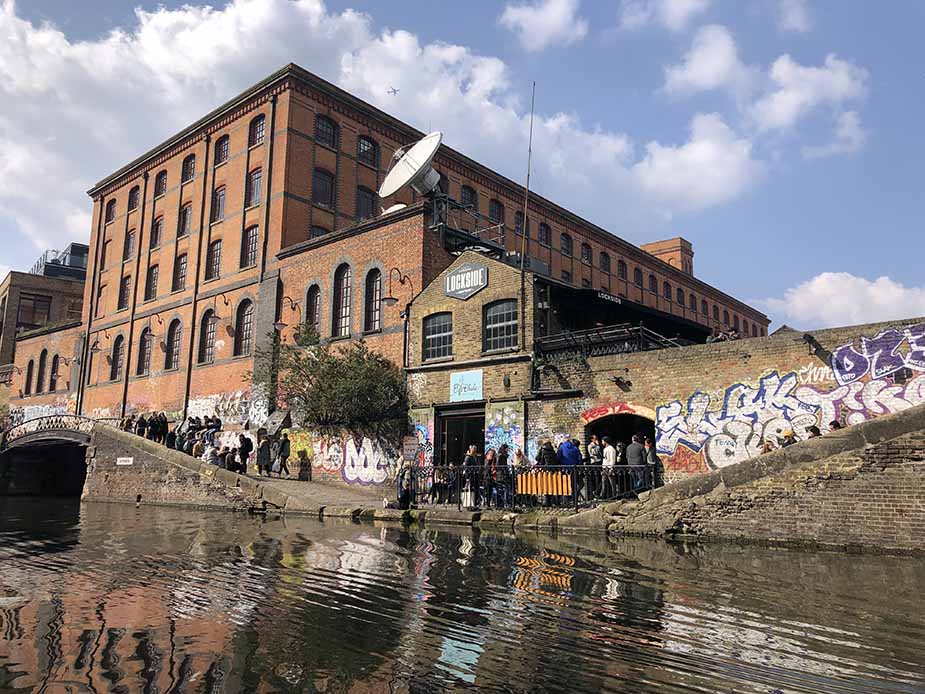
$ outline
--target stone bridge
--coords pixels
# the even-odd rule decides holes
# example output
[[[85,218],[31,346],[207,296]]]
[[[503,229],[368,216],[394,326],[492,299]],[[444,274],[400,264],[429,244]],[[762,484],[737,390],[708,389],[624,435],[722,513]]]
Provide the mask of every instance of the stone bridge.
[[[42,443],[67,442],[85,445],[89,444],[93,428],[98,420],[81,416],[68,414],[57,414],[32,419],[11,427],[4,432],[0,446],[0,451]]]

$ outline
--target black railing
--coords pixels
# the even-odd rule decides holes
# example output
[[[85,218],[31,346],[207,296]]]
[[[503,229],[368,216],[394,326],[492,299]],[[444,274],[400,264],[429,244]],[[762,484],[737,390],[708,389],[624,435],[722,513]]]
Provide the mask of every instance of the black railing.
[[[540,338],[536,342],[536,349],[539,354],[563,351],[580,351],[591,356],[652,350],[681,346],[680,341],[665,337],[643,326],[626,323],[572,332],[565,332]]]
[[[630,498],[653,487],[655,476],[654,465],[619,465],[612,468],[591,465],[511,468],[507,467],[430,466],[409,468],[403,473],[410,476],[410,505],[421,508],[438,507],[462,509],[476,509],[523,510],[538,507],[569,508],[577,509],[601,502]]]

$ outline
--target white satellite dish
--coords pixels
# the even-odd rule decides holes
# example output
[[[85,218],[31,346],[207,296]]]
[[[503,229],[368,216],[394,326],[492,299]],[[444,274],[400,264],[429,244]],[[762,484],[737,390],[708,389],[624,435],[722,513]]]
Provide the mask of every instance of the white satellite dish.
[[[431,163],[442,141],[442,133],[438,131],[428,135],[416,143],[399,159],[386,176],[379,190],[379,198],[386,198],[396,193],[408,184],[418,193],[426,196],[439,186],[440,175],[431,167]]]
[[[403,203],[398,203],[393,205],[386,209],[382,210],[382,214],[387,214],[398,211],[408,206]]]

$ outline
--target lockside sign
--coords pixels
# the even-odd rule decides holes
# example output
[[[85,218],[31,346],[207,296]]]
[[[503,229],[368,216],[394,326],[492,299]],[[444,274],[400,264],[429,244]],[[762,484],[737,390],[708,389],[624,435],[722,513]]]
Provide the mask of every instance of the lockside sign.
[[[462,300],[467,300],[488,285],[488,269],[486,265],[475,263],[467,263],[460,266],[444,277],[444,290],[446,296]]]

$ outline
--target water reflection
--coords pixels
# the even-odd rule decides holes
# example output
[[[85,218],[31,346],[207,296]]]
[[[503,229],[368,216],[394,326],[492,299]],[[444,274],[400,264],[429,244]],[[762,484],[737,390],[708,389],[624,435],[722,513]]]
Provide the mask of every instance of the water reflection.
[[[508,535],[460,529],[411,529],[293,519],[264,521],[233,515],[101,504],[69,505],[60,501],[0,499],[0,692],[343,692],[430,692],[476,688],[501,691],[750,692],[921,692],[925,687],[925,622],[919,600],[925,589],[925,566],[918,559],[817,554],[725,546],[692,548],[642,540]]]

